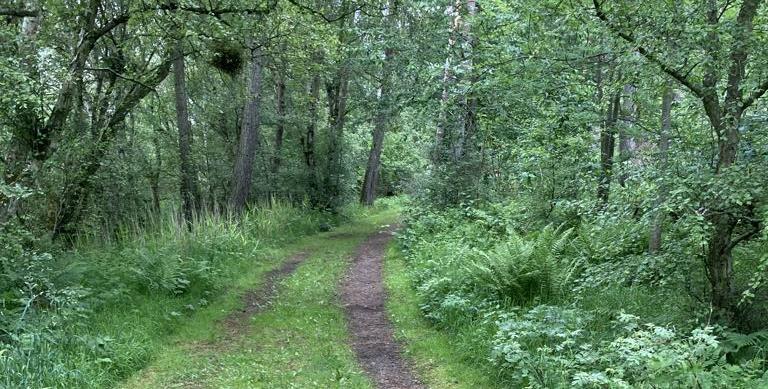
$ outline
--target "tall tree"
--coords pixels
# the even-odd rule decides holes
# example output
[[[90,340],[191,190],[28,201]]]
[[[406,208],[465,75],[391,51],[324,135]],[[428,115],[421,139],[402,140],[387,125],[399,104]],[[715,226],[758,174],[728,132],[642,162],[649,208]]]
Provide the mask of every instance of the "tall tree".
[[[277,75],[275,83],[275,95],[277,120],[275,128],[274,143],[274,155],[272,163],[272,176],[276,178],[281,166],[282,156],[282,150],[286,121],[286,87],[285,74],[283,70],[277,70]]]
[[[597,191],[598,205],[601,208],[607,204],[609,199],[611,183],[613,175],[616,132],[616,128],[620,107],[621,93],[617,90],[611,97],[608,103],[605,115],[606,117],[600,131],[600,174],[598,180],[598,187]]]
[[[342,192],[342,177],[344,172],[343,159],[343,137],[347,116],[347,109],[351,68],[350,59],[346,51],[349,42],[347,28],[347,18],[343,18],[338,33],[338,61],[336,70],[331,79],[326,82],[326,90],[329,120],[326,175],[324,181],[324,206],[329,209],[336,210],[340,204]],[[341,9],[346,9],[347,5],[344,1]]]
[[[183,43],[180,38],[176,44],[173,63],[174,91],[178,133],[178,141],[180,164],[180,192],[182,203],[183,214],[188,227],[191,228],[193,219],[196,209],[200,206],[199,201],[200,196],[197,181],[197,172],[191,157],[192,147],[192,132],[188,106],[188,96],[185,78],[186,76]]]
[[[301,139],[302,151],[307,172],[307,178],[308,192],[311,205],[316,208],[319,204],[318,191],[317,168],[315,137],[316,137],[318,121],[318,108],[320,96],[321,78],[319,74],[315,74],[310,81],[308,89],[309,93],[309,97],[308,118],[305,132]],[[316,58],[319,55],[315,54]]]
[[[452,157],[455,161],[463,152],[465,147],[464,143],[473,135],[475,123],[474,117],[478,102],[463,91],[459,92],[455,91],[456,85],[463,81],[460,77],[472,73],[473,66],[472,47],[475,43],[470,24],[466,19],[467,16],[471,17],[476,15],[478,7],[476,0],[457,0],[445,11],[450,17],[450,24],[447,55],[444,64],[442,82],[442,92],[440,102],[440,110],[435,138],[435,145],[432,161],[438,163],[448,157]]]
[[[395,51],[391,48],[386,48],[384,54],[384,61],[383,65],[380,85],[378,91],[378,101],[372,136],[372,144],[364,176],[363,185],[361,191],[360,202],[365,205],[373,205],[376,197],[376,189],[379,176],[381,157],[385,136],[393,110],[392,103],[390,96],[390,88],[392,68],[392,61]]]
[[[235,162],[233,177],[233,186],[230,198],[230,207],[236,213],[242,212],[249,198],[252,186],[255,155],[258,143],[260,120],[260,110],[262,79],[262,56],[260,47],[251,47],[249,81],[238,145],[238,150]]]
[[[637,105],[634,100],[636,91],[636,86],[632,84],[624,84],[622,92],[620,114],[621,122],[619,126],[618,136],[619,140],[619,160],[621,164],[621,173],[618,178],[618,184],[624,187],[629,175],[636,147],[636,139],[632,133],[632,129],[637,119]]]
[[[661,178],[656,199],[655,198],[649,239],[649,245],[648,250],[650,254],[657,254],[661,250],[662,242],[662,226],[664,219],[664,214],[661,209],[668,195],[668,188],[665,182],[665,174],[667,169],[669,154],[669,139],[672,126],[672,106],[675,95],[674,89],[670,86],[666,86],[663,93],[661,111],[661,119],[658,146],[658,171]]]

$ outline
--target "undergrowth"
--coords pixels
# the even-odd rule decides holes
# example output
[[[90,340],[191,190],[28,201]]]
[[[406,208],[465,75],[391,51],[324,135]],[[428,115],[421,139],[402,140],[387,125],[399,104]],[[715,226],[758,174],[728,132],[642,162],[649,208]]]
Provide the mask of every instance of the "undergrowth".
[[[94,237],[83,237],[70,249],[51,248],[45,253],[31,248],[46,246],[17,226],[5,225],[6,233],[0,235],[0,373],[0,387],[59,387],[64,388],[109,386],[144,366],[152,357],[159,343],[196,310],[206,305],[238,274],[246,269],[272,263],[276,247],[335,223],[332,217],[308,210],[278,203],[268,207],[256,208],[237,220],[223,215],[208,215],[197,221],[191,232],[171,216],[148,226],[125,229],[108,241]]]
[[[422,312],[437,327],[451,334],[465,353],[474,354],[474,363],[495,368],[503,384],[512,387],[549,388],[583,387],[588,388],[767,387],[764,350],[768,349],[767,331],[743,334],[711,322],[708,307],[690,286],[703,283],[691,246],[693,238],[670,239],[662,255],[647,255],[647,221],[627,217],[594,215],[550,225],[528,226],[514,203],[482,205],[467,204],[451,209],[436,210],[413,203],[399,240],[420,299]],[[670,234],[686,231],[686,226],[670,226]],[[745,266],[751,257],[742,255],[736,263]]]

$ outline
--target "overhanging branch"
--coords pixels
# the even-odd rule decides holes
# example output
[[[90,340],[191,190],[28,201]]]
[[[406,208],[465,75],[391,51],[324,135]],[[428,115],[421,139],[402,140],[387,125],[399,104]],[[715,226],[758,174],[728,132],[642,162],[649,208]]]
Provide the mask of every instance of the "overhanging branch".
[[[320,17],[328,23],[332,23],[340,20],[360,10],[359,6],[334,17],[328,17],[322,12],[301,3],[297,0],[288,0],[289,3],[304,11],[306,11],[309,13]]]
[[[112,74],[116,77],[142,86],[155,92],[155,87],[148,85],[142,81],[138,80],[125,76],[110,68],[97,68],[87,67],[83,70],[92,71],[100,71],[107,72]]]
[[[761,84],[747,97],[743,101],[741,107],[742,111],[746,109],[752,105],[768,91],[768,80],[766,80]]]
[[[194,6],[182,5],[175,2],[164,4],[159,6],[157,9],[169,11],[184,11],[204,15],[208,15],[217,17],[229,14],[266,14],[271,12],[275,7],[277,3],[277,0],[271,0],[266,7],[250,8],[229,7],[221,8],[209,8],[198,6]]]
[[[656,65],[664,72],[679,82],[690,90],[694,94],[701,99],[705,99],[705,94],[701,86],[695,84],[683,74],[659,58],[656,53],[640,45],[632,34],[621,31],[617,26],[613,24],[604,11],[601,3],[597,0],[593,0],[596,15],[612,32],[625,41],[633,45],[636,51],[648,60]]]

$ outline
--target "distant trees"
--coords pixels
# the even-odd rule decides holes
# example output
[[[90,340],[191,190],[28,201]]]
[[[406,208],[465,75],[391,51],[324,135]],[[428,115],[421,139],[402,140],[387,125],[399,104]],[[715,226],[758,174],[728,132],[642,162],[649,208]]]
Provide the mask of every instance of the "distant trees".
[[[20,188],[23,196],[0,190],[3,209],[0,221],[23,219],[54,237],[70,237],[94,227],[109,230],[126,221],[152,213],[178,210],[191,229],[196,211],[218,209],[241,213],[250,203],[277,196],[299,202],[306,197],[312,207],[335,210],[360,192],[365,157],[344,148],[350,139],[346,127],[366,121],[382,123],[393,119],[379,109],[380,114],[359,110],[363,96],[372,96],[382,83],[362,76],[378,65],[367,63],[362,54],[374,46],[394,46],[397,34],[381,34],[378,42],[367,41],[363,29],[383,24],[385,4],[349,2],[310,5],[292,1],[255,4],[240,1],[212,4],[197,1],[163,4],[134,2],[108,4],[97,0],[52,6],[47,0],[16,1],[0,9],[1,52],[3,79],[20,87],[4,96],[0,117],[3,187]],[[373,199],[379,163],[368,175],[368,193]],[[381,124],[375,154],[380,158],[385,124]],[[261,129],[267,128],[273,136],[263,136]]]

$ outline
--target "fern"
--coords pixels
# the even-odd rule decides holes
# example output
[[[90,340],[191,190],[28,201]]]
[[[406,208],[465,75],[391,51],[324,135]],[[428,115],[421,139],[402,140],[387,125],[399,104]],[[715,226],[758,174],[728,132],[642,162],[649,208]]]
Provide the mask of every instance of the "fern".
[[[477,293],[500,301],[512,301],[518,304],[526,304],[536,301],[548,301],[556,299],[564,294],[568,285],[577,275],[582,267],[582,260],[564,262],[564,254],[571,240],[572,229],[562,231],[549,225],[536,235],[525,237],[512,232],[506,241],[487,252],[477,250],[471,261],[463,265],[463,270],[471,276]]]

